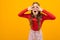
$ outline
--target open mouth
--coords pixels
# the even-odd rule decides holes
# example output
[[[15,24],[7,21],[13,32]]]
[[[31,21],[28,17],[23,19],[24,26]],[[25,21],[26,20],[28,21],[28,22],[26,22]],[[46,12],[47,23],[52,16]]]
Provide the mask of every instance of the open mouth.
[[[35,13],[37,12],[35,11],[34,11]]]

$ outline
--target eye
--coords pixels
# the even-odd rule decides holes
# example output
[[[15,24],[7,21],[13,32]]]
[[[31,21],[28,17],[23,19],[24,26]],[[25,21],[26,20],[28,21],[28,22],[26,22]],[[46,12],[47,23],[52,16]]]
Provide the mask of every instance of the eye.
[[[37,6],[36,8],[38,8]]]

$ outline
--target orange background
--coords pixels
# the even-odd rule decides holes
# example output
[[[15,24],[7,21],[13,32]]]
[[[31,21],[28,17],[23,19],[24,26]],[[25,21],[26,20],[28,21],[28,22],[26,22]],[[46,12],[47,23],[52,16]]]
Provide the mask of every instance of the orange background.
[[[29,22],[26,18],[18,17],[18,13],[22,10],[30,6],[31,6],[32,3],[36,1],[40,3],[41,7],[47,10],[52,13],[52,14],[56,16],[56,19],[54,20],[48,20],[44,21],[43,26],[42,24],[43,38],[45,40],[60,40],[60,22],[59,24],[60,20],[60,0],[0,0],[0,5],[1,3],[0,8],[0,40],[28,40],[28,38],[30,27]]]

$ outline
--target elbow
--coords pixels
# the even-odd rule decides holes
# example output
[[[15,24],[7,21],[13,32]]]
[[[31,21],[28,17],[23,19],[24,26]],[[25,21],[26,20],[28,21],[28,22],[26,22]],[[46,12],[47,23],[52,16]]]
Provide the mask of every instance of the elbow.
[[[56,18],[55,16],[50,19],[54,20],[56,19]]]
[[[22,15],[18,14],[19,17]]]

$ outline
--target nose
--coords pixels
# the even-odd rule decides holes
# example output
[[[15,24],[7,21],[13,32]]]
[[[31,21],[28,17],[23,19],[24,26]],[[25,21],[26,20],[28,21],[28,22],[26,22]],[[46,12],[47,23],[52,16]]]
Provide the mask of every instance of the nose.
[[[35,6],[35,8],[36,8],[36,7]]]

